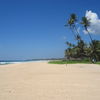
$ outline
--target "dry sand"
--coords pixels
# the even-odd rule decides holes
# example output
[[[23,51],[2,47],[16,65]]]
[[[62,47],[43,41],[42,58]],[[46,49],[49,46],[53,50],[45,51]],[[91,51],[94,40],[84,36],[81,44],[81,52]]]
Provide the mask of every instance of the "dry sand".
[[[100,67],[99,65],[87,64],[72,64],[74,65],[68,64],[67,66],[65,65],[48,64],[47,62],[39,62],[37,63],[32,62],[28,63],[16,64],[4,65],[0,65],[0,100],[100,100]]]

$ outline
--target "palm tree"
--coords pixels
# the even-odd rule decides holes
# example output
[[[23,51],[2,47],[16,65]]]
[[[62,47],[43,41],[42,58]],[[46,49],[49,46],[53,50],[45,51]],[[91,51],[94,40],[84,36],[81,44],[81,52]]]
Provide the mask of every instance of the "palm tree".
[[[88,28],[90,25],[90,20],[87,19],[87,17],[82,17],[82,22],[81,23],[84,27],[89,36],[91,40],[91,43],[93,41],[91,36],[88,30]]]
[[[71,55],[72,55],[71,48],[67,48],[65,51],[65,57],[67,57],[67,59],[70,59]]]
[[[91,20],[87,19],[87,17],[82,17],[82,20],[81,25],[82,23],[84,27],[89,36],[91,40],[92,46],[91,44],[92,48],[92,51],[90,57],[91,59],[92,57],[91,61],[94,60],[96,61],[95,50],[95,48],[92,37],[91,36],[89,30],[88,32],[88,28],[90,25],[90,21]]]
[[[100,61],[100,41],[98,40],[94,40],[92,41],[94,42],[90,43],[90,47],[92,52],[92,57],[95,57],[96,59],[96,60]]]
[[[69,19],[68,20],[66,25],[64,26],[69,26],[69,27],[72,31],[73,35],[74,33],[74,35],[76,39],[76,34],[74,32],[75,27],[75,23],[77,20],[76,14],[72,13],[74,14],[71,14]]]
[[[69,47],[70,48],[75,47],[75,45],[67,41],[66,43]]]
[[[77,18],[76,14],[74,13],[73,12],[70,16],[70,17],[66,25],[64,26],[69,26],[71,30],[74,35],[75,39],[79,42],[79,40],[81,40],[78,30],[76,26],[76,23],[78,19]]]
[[[65,26],[69,26],[70,29],[71,29],[73,34],[74,34],[75,38],[78,41],[78,44],[80,44],[81,46],[82,42],[85,42],[81,39],[81,36],[79,34],[77,27],[76,27],[77,17],[76,14],[73,13],[71,14],[69,19],[66,25]],[[71,44],[72,43],[66,42],[66,44],[68,45],[71,50],[68,49],[67,54],[70,52],[72,52],[72,51],[75,52],[75,53],[73,53],[73,55],[71,55],[72,53],[70,54],[70,56],[73,56],[73,57],[76,56],[76,52],[78,55],[82,55],[83,52],[82,47],[78,45],[78,47],[76,48],[75,45]],[[79,50],[80,52],[77,52]],[[82,52],[81,51],[82,51]],[[80,54],[79,54],[80,53]]]
[[[82,41],[80,40],[82,40],[80,35],[78,33],[76,36],[76,40]]]

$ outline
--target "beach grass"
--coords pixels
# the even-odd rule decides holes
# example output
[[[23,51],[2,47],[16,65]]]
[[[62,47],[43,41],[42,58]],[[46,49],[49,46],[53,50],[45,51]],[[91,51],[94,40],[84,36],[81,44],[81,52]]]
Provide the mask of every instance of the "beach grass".
[[[93,63],[87,60],[79,60],[81,61],[77,60],[66,60],[68,61],[64,60],[56,60],[48,62],[50,64],[91,64]],[[96,62],[95,64],[100,64],[100,62]]]
[[[100,64],[100,60],[99,62],[96,62],[96,64]]]

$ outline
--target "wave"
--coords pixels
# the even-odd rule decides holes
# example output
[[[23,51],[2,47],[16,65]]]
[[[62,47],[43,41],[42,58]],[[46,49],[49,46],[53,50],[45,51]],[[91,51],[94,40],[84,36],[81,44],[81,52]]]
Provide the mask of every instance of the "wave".
[[[22,63],[20,62],[0,62],[0,65],[4,65],[11,64]]]
[[[24,61],[20,60],[22,61],[19,60],[17,61],[0,61],[0,65],[4,65],[11,64],[23,63],[30,62],[48,62],[48,60],[36,60]]]

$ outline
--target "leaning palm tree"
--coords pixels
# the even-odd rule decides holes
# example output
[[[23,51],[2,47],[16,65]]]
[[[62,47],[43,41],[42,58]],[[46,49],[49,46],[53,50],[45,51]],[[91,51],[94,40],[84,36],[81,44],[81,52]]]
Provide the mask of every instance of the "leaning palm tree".
[[[75,22],[77,21],[77,17],[76,14],[72,13],[74,14],[71,14],[69,19],[68,20],[66,25],[64,26],[68,26],[71,30],[75,38],[76,38],[76,33],[74,32],[75,26]]]
[[[77,28],[76,23],[78,19],[77,18],[76,14],[72,13],[70,16],[70,18],[68,20],[66,25],[64,26],[69,26],[69,27],[74,35],[75,39],[79,42],[81,40],[78,29]]]
[[[92,46],[92,51],[91,55],[90,55],[92,59],[91,60],[91,61],[94,60],[96,61],[95,52],[95,47],[93,41],[93,40],[88,29],[88,28],[90,25],[90,20],[86,18],[88,17],[82,17],[82,22],[81,23],[84,27],[89,36],[91,40]]]
[[[90,25],[90,20],[86,18],[88,17],[82,17],[82,22],[80,23],[84,26],[85,30],[88,34],[91,40],[91,42],[93,42],[92,38],[89,31],[88,32],[88,28]]]
[[[77,35],[79,35],[79,34],[78,30],[76,26],[77,18],[76,13],[75,15],[74,13],[70,15],[71,20],[72,18],[73,23],[73,27],[76,32]]]

